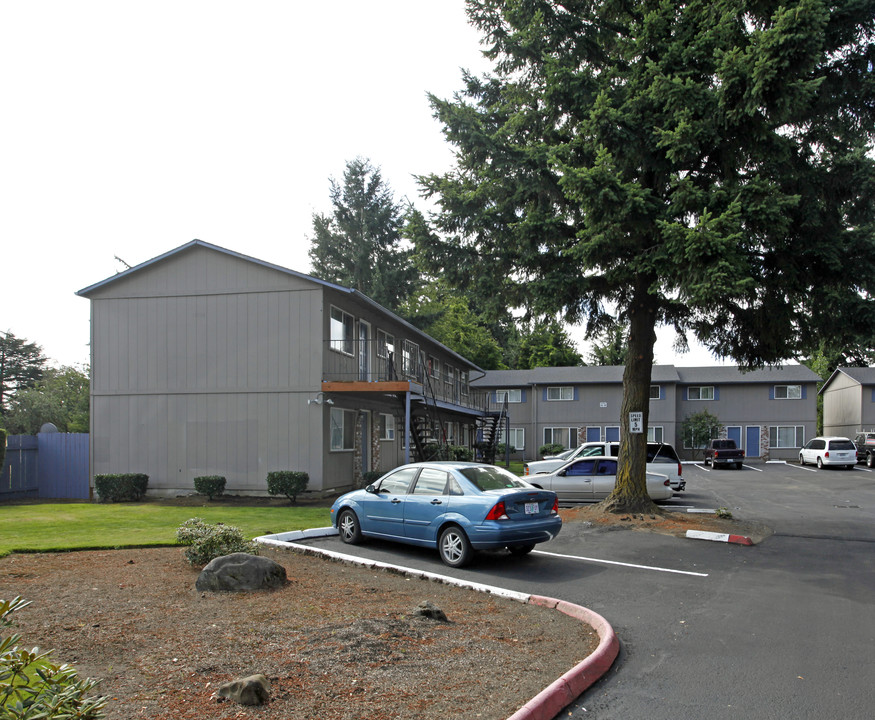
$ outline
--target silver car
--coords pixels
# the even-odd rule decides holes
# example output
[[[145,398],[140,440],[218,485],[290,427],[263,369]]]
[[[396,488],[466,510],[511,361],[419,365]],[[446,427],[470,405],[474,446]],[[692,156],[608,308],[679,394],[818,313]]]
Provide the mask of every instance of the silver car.
[[[576,458],[552,472],[527,477],[528,482],[536,487],[555,492],[560,502],[593,502],[602,500],[609,496],[615,487],[618,462],[617,457],[605,456],[589,456]],[[647,492],[652,500],[666,500],[671,498],[674,492],[667,475],[648,471],[646,475]]]

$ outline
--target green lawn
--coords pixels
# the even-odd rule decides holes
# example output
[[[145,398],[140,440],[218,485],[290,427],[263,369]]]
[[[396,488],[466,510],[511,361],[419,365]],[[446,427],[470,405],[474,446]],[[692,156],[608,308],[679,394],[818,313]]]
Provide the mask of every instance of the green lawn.
[[[0,557],[11,552],[59,551],[140,546],[175,545],[176,528],[188,518],[199,517],[209,523],[222,523],[239,527],[247,537],[330,525],[328,507],[239,507],[207,506],[191,507],[163,506],[153,503],[123,503],[109,504],[71,503],[35,504],[0,505]]]

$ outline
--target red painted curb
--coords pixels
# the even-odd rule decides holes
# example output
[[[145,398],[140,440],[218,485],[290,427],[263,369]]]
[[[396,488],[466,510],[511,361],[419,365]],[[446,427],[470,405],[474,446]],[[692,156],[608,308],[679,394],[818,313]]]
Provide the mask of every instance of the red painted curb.
[[[751,546],[753,543],[749,537],[736,535],[730,535],[728,542],[738,544]]]
[[[582,606],[551,598],[532,595],[529,599],[529,603],[555,609],[590,625],[599,636],[600,642],[596,650],[588,657],[552,683],[513,714],[508,720],[553,720],[561,710],[572,702],[608,671],[619,653],[619,641],[610,625],[602,616]]]

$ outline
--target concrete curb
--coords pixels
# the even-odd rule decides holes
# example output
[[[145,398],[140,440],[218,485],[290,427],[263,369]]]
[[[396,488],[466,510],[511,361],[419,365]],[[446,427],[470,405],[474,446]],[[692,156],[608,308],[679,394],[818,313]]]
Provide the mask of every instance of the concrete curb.
[[[754,544],[751,538],[745,536],[721,533],[702,531],[686,530],[686,538],[706,540],[721,542],[725,542],[742,545],[752,546]]]
[[[338,534],[336,528],[328,527],[262,536],[255,538],[258,543],[322,556],[371,568],[385,569],[411,576],[457,586],[559,611],[593,627],[600,639],[599,645],[593,653],[564,674],[527,702],[507,720],[552,720],[565,707],[575,700],[588,688],[604,675],[611,666],[619,653],[619,641],[610,624],[600,615],[585,607],[549,597],[537,596],[488,585],[475,583],[416,569],[399,566],[296,543],[294,540],[332,536]]]

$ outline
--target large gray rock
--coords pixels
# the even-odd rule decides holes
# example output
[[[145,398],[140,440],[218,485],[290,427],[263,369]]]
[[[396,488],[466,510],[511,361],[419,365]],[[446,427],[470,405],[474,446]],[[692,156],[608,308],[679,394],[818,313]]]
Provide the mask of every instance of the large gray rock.
[[[245,553],[234,553],[213,560],[202,570],[196,582],[196,588],[200,591],[249,591],[283,586],[287,580],[285,568],[272,560]]]
[[[270,684],[263,674],[258,674],[226,683],[220,686],[213,697],[218,700],[228,699],[243,705],[261,705],[269,701]]]

